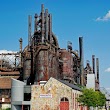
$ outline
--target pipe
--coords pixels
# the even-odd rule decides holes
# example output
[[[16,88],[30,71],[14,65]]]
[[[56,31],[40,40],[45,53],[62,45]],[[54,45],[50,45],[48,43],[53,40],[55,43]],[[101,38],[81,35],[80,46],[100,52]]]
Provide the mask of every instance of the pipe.
[[[30,14],[28,17],[28,45],[30,48],[31,44],[31,32],[32,20],[32,16]],[[28,49],[29,49],[29,48],[28,47]]]
[[[31,79],[31,85],[34,84],[34,79],[33,66],[33,50],[32,46],[30,47],[31,53],[31,75],[30,73]]]
[[[20,52],[22,52],[22,38],[19,39],[20,47]]]
[[[55,44],[56,48],[59,48],[59,46],[57,38],[54,33],[52,33],[52,37],[50,38],[54,37],[52,38],[55,40],[56,46]]]
[[[37,32],[38,30],[38,23],[37,25],[38,21],[38,16],[39,15],[35,14],[35,19],[34,28],[34,32]]]
[[[18,66],[22,67],[22,38],[19,39],[20,47],[20,51],[19,49],[20,57],[19,55],[20,59],[20,65]]]
[[[97,79],[99,82],[99,60],[100,59],[96,58],[96,63],[97,73],[96,77],[97,75]]]
[[[42,43],[44,43],[44,5],[42,3],[41,8],[41,33],[42,39]]]
[[[46,27],[45,31],[46,35],[46,40],[49,40],[48,35],[48,9],[45,10],[46,18],[46,24],[45,29]]]
[[[95,74],[95,55],[92,55],[92,62],[93,74]]]
[[[80,78],[80,82],[83,87],[84,84],[84,69],[83,71],[84,67],[84,66],[83,62],[84,60],[83,53],[83,37],[79,37],[79,46],[80,58],[80,71],[81,77]]]

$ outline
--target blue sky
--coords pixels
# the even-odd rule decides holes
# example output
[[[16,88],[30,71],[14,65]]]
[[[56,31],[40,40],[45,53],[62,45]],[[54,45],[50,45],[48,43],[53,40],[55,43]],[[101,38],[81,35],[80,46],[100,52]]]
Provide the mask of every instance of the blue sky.
[[[92,56],[93,54],[97,57],[99,58],[100,66],[100,85],[101,87],[110,88],[110,42],[110,11],[109,13],[110,7],[110,0],[1,0],[0,3],[0,50],[17,51],[19,51],[19,43],[18,41],[21,36],[23,39],[23,46],[24,48],[27,44],[28,38],[28,31],[27,33],[28,27],[28,15],[32,15],[33,17],[33,25],[34,23],[34,14],[37,13],[39,14],[41,9],[42,2],[45,6],[45,8],[48,8],[50,13],[52,13],[52,19],[53,31],[56,35],[58,38],[59,44],[61,48],[66,48],[67,42],[68,41],[72,41],[74,50],[79,50],[78,41],[79,36],[83,36],[84,44],[84,61],[89,60],[91,63]],[[108,71],[104,71],[107,70],[108,68]]]

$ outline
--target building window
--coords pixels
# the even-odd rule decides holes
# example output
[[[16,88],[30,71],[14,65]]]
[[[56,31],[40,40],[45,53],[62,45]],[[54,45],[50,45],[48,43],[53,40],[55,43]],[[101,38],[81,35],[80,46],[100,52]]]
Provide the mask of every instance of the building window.
[[[30,110],[30,105],[23,105],[22,108],[22,110]]]
[[[69,100],[65,97],[64,97],[60,100],[63,101],[67,101]]]
[[[24,93],[24,101],[30,101],[31,99],[31,93]]]

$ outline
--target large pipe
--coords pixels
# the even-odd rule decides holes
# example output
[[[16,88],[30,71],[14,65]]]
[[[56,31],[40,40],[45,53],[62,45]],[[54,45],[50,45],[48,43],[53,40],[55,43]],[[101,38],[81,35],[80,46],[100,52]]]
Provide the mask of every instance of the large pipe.
[[[28,17],[28,45],[30,49],[31,43],[31,32],[32,20],[32,16],[30,14]]]
[[[44,43],[44,5],[42,3],[41,8],[41,33],[42,39],[42,43]]]
[[[33,50],[31,45],[30,49],[31,47],[31,72],[30,76],[31,84],[34,84],[34,79],[33,66]]]
[[[22,52],[22,38],[19,39],[20,47],[20,52]]]
[[[52,42],[52,16],[53,15],[49,14],[49,38],[51,44]]]
[[[35,14],[35,19],[34,28],[34,32],[37,32],[38,30],[38,16],[39,15]]]
[[[84,85],[84,69],[83,71],[84,67],[83,60],[84,60],[83,53],[83,37],[79,37],[79,46],[80,58],[80,75],[81,73],[80,81],[81,85]]]
[[[52,35],[52,36],[56,43],[56,48],[59,48],[59,46],[57,38],[53,32]]]
[[[45,29],[46,27],[45,31],[46,35],[46,39],[49,40],[48,35],[48,20],[49,22],[48,17],[48,9],[45,10],[46,18],[46,24]]]
[[[20,47],[20,52],[19,50],[20,56],[20,67],[22,67],[22,38],[19,39]]]
[[[92,55],[92,64],[93,74],[95,74],[95,55]]]
[[[97,75],[96,74],[97,77],[98,82],[99,80],[99,60],[100,59],[96,58],[96,62],[97,72],[96,71]]]

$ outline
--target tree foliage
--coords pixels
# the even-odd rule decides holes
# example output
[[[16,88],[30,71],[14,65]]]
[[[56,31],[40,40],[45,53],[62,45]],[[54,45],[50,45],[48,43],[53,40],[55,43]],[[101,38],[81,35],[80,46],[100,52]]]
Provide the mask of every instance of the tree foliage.
[[[11,108],[7,108],[6,110],[11,110]]]
[[[77,100],[78,100],[78,102],[82,105],[84,105],[89,107],[93,106],[91,107],[99,107],[100,106],[101,107],[105,105],[106,101],[105,95],[103,94],[99,91],[95,91],[92,89],[84,89],[83,88],[82,93]]]

